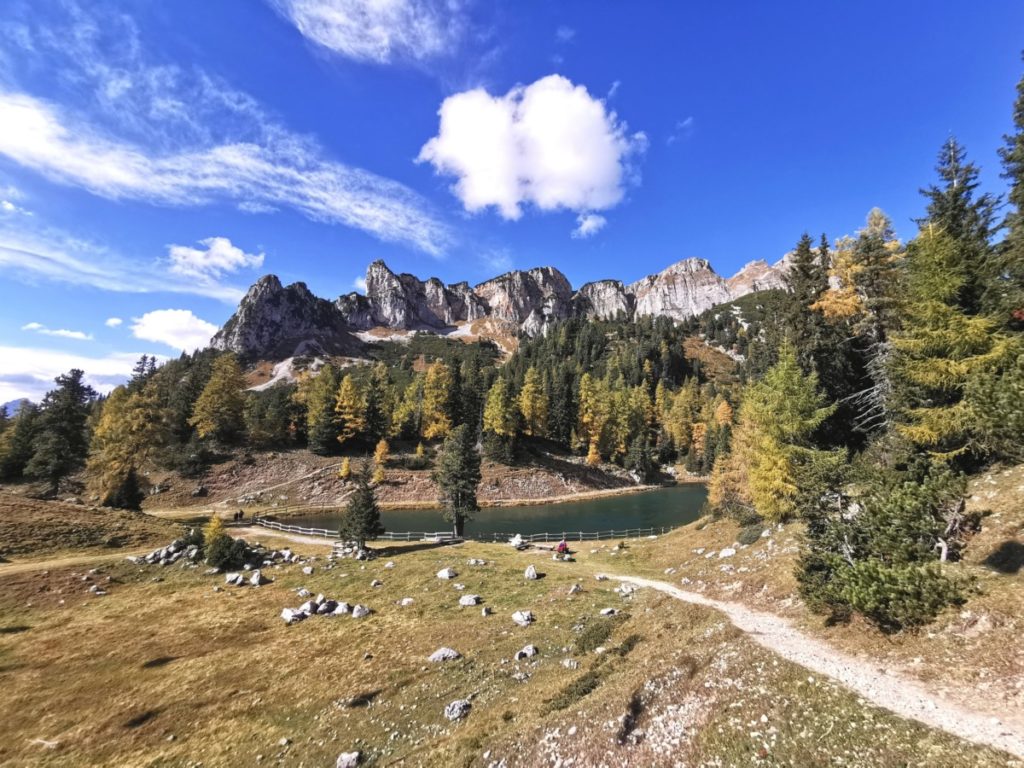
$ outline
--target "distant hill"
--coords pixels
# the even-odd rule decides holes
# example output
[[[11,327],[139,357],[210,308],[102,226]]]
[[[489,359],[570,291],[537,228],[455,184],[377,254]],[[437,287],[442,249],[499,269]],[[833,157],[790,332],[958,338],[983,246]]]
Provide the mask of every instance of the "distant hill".
[[[6,410],[9,417],[13,417],[19,411],[23,404],[31,402],[27,398],[22,398],[6,402],[1,406],[6,409]]]

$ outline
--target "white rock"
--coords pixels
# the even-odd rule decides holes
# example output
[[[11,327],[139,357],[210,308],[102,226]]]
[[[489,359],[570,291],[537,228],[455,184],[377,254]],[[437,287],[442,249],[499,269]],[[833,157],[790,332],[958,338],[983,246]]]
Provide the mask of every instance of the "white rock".
[[[526,569],[524,575],[526,580],[538,580],[538,574],[535,566],[531,564]]]
[[[565,658],[561,663],[563,667],[571,670],[575,670],[579,668],[579,662],[574,659],[569,658]]]
[[[306,575],[312,575],[314,571],[313,567],[311,566],[304,566],[302,569],[302,573]]]
[[[311,592],[305,588],[300,588],[297,592],[298,597],[303,598],[308,598],[311,596]]]
[[[367,616],[371,613],[370,609],[363,605],[357,604],[352,609],[352,618],[359,619]]]
[[[339,602],[333,612],[334,616],[344,615],[350,613],[352,609],[347,602]]]
[[[289,625],[307,618],[307,614],[300,610],[285,608],[281,614],[281,618]]]
[[[525,627],[529,626],[534,621],[534,617],[531,611],[527,610],[525,611],[517,611],[512,614],[512,618],[513,622],[520,626]]]
[[[383,586],[383,582],[377,579],[373,579],[375,580],[372,580],[370,586],[375,588],[378,587]]]
[[[253,586],[261,586],[272,582],[272,579],[263,575],[260,569],[255,569],[249,579],[249,583]]]
[[[582,586],[578,583],[574,583],[570,588],[568,592],[569,595],[577,594],[582,592]]]
[[[516,661],[524,660],[528,658],[532,658],[538,654],[538,650],[535,645],[529,644],[516,653],[514,657]]]
[[[361,751],[354,751],[352,752],[344,752],[339,755],[337,759],[335,768],[357,768],[361,758]]]
[[[453,586],[454,589],[458,591],[462,591],[465,589],[465,585],[460,583],[455,583]]]
[[[431,662],[436,663],[460,659],[462,655],[457,651],[448,647],[442,647],[437,650],[427,658]]]
[[[395,563],[392,561],[388,561],[384,566],[384,568],[389,569],[391,569],[395,567]]]
[[[413,598],[409,597],[401,598],[400,605],[406,607],[411,605],[415,602]]]
[[[437,572],[437,578],[447,580],[455,578],[457,574],[454,569],[450,568],[445,568]]]
[[[608,577],[604,574],[598,574],[594,576],[597,581],[604,581],[608,580]]]
[[[445,707],[444,714],[447,719],[452,721],[460,719],[466,716],[471,708],[471,704],[467,699],[453,701]]]
[[[468,594],[459,597],[459,606],[469,607],[478,605],[481,601],[480,595]]]
[[[481,610],[481,615],[484,617],[489,616],[492,612],[490,608],[485,606]]]
[[[719,559],[734,556],[736,553],[736,549],[729,547],[721,550],[718,554]]]
[[[605,616],[613,616],[618,613],[617,609],[609,607],[600,610],[600,615]]]

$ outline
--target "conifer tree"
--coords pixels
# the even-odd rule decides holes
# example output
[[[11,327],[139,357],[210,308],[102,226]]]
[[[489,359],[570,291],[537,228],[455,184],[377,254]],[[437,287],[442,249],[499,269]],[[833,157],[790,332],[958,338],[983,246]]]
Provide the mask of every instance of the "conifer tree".
[[[18,479],[22,477],[33,452],[33,446],[40,427],[40,413],[37,405],[25,401],[20,404],[17,412],[0,438],[0,479]]]
[[[243,391],[245,384],[240,366],[235,355],[231,353],[224,353],[217,358],[213,365],[209,380],[196,401],[189,424],[194,426],[200,439],[211,438],[228,443],[243,431],[245,398]]]
[[[343,377],[339,386],[335,403],[335,420],[338,443],[343,445],[348,441],[358,436],[365,428],[365,402],[361,392],[353,376],[349,374]]]
[[[32,477],[48,481],[51,492],[55,492],[61,479],[84,465],[87,454],[89,438],[86,428],[90,407],[97,395],[91,386],[84,383],[84,371],[73,368],[69,373],[58,376],[55,380],[57,387],[46,394],[41,404],[38,429],[32,444],[32,455],[24,468],[24,473]]]
[[[367,540],[377,537],[385,532],[380,517],[380,512],[371,483],[369,465],[364,462],[359,473],[355,477],[355,488],[349,499],[339,531],[339,537],[347,541],[355,542],[360,549],[364,548]]]
[[[133,493],[132,484],[138,485],[137,470],[146,464],[152,452],[164,444],[166,433],[162,411],[152,389],[147,387],[133,389],[129,385],[116,388],[104,402],[101,416],[93,435],[87,468],[91,484],[105,506],[120,506],[120,502],[131,500]]]
[[[449,409],[451,392],[453,384],[452,370],[447,365],[438,359],[427,370],[423,388],[422,438],[429,440],[445,437],[452,430],[452,422]]]
[[[523,430],[526,435],[537,437],[546,437],[548,414],[548,400],[543,388],[543,384],[540,374],[536,368],[532,366],[526,372],[523,386],[520,392],[518,400],[519,410],[523,419]]]
[[[505,439],[510,439],[515,436],[517,429],[517,415],[515,402],[513,398],[509,381],[503,377],[498,377],[493,384],[488,392],[484,408],[483,429]]]
[[[423,374],[416,374],[406,387],[393,416],[390,435],[396,437],[418,438],[422,436],[424,380]]]
[[[376,444],[374,455],[374,465],[373,482],[379,484],[383,482],[385,478],[385,466],[388,460],[390,447],[387,441],[383,438]]]
[[[378,441],[389,435],[391,415],[394,409],[392,386],[387,366],[383,362],[379,362],[374,367],[371,373],[365,396],[365,428],[366,436],[369,441]]]
[[[1016,86],[1017,95],[1013,109],[1013,119],[1014,133],[1004,136],[1005,145],[999,150],[1003,166],[1002,177],[1010,183],[1008,212],[1003,224],[1007,232],[997,251],[994,268],[985,296],[985,308],[996,316],[997,321],[1016,331],[1024,331],[1024,75]]]
[[[444,441],[438,463],[433,478],[438,487],[445,518],[452,523],[455,536],[463,537],[465,524],[479,508],[477,501],[477,489],[481,480],[480,457],[476,450],[475,437],[466,425],[460,425],[451,431]]]
[[[323,367],[317,375],[303,381],[298,396],[305,401],[306,413],[307,438],[310,450],[321,455],[328,455],[338,450],[337,438],[339,431],[335,408],[340,381],[338,370],[332,365],[328,364]]]

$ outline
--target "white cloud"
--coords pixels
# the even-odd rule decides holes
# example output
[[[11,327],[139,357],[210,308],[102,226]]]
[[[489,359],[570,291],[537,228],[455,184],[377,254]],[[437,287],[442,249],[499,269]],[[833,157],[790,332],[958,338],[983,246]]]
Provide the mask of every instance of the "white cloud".
[[[502,274],[511,270],[514,264],[512,256],[508,249],[504,248],[494,248],[483,253],[483,261],[491,275]]]
[[[118,317],[109,317],[105,322],[106,327],[115,328],[121,326],[123,322],[123,319]]]
[[[556,30],[556,37],[559,42],[568,42],[575,38],[576,32],[573,28],[563,25]]]
[[[92,126],[62,113],[55,107],[24,93],[0,93],[0,154],[55,181],[84,188],[97,195],[113,199],[138,199],[157,204],[192,206],[226,198],[241,203],[290,206],[315,220],[348,225],[368,232],[384,240],[405,242],[438,256],[448,242],[448,230],[425,212],[425,203],[405,186],[368,172],[320,159],[315,149],[297,137],[282,135],[267,143],[236,142],[155,154],[136,144],[106,138]]]
[[[463,24],[459,12],[461,3],[449,0],[270,0],[271,4],[310,41],[351,59],[385,64],[401,58],[424,60],[452,52],[463,32]]]
[[[156,261],[140,263],[136,260],[129,260],[101,246],[59,231],[6,227],[0,225],[0,267],[5,269],[4,275],[32,282],[40,279],[125,293],[145,293],[166,292],[205,296],[229,303],[236,303],[245,293],[241,289],[214,281],[202,281],[169,275]]]
[[[257,268],[263,265],[264,253],[249,254],[231,243],[230,239],[223,237],[210,237],[200,241],[200,245],[206,247],[201,249],[180,245],[168,245],[170,271],[181,276],[207,281],[215,280],[229,273],[233,273],[245,268]]]
[[[600,215],[591,213],[584,213],[577,216],[577,226],[572,233],[572,237],[576,239],[585,239],[591,237],[605,227],[607,223],[606,218]]]
[[[551,75],[524,87],[516,87],[503,96],[492,96],[481,88],[449,96],[440,107],[440,132],[423,146],[417,161],[431,163],[439,173],[457,176],[453,191],[470,212],[494,205],[505,219],[519,219],[522,205],[531,203],[543,210],[568,209],[579,213],[612,208],[623,199],[626,185],[635,179],[630,161],[647,147],[644,133],[628,134],[627,125],[582,87],[559,75]]]
[[[179,350],[189,352],[207,347],[212,336],[218,330],[218,326],[200,319],[189,310],[177,309],[166,309],[152,311],[133,319],[131,330],[135,338],[162,343]]]
[[[0,403],[25,397],[38,403],[46,392],[54,387],[54,378],[74,368],[82,369],[86,373],[85,380],[98,391],[106,393],[131,376],[132,368],[142,353],[118,353],[97,357],[59,351],[26,347],[0,346],[0,357],[4,362],[0,375]]]
[[[621,80],[615,80],[612,84],[608,91],[606,98],[609,100],[613,99],[616,95],[621,85]]]
[[[37,322],[31,322],[22,326],[20,330],[27,331],[32,331],[43,335],[78,340],[92,340],[93,336],[84,332],[64,329],[51,329]]]
[[[353,280],[352,287],[361,293],[365,294],[367,291],[367,283],[365,277],[358,277]]]
[[[666,138],[666,144],[670,146],[678,141],[689,138],[692,134],[695,126],[695,120],[693,116],[689,116],[684,119],[676,121],[672,133]]]

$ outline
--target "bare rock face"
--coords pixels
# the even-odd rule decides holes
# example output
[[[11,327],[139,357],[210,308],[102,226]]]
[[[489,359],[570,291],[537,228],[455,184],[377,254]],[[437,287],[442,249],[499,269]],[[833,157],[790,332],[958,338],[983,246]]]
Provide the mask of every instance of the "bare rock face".
[[[620,316],[630,319],[633,315],[635,297],[627,292],[622,282],[618,280],[602,280],[585,284],[576,293],[573,298],[573,315],[594,319],[610,320]]]
[[[786,284],[785,273],[787,271],[786,266],[770,265],[764,260],[757,260],[748,263],[732,277],[725,280],[732,300],[751,293],[764,290],[785,288]]]
[[[417,328],[440,329],[484,316],[486,312],[484,305],[471,291],[467,283],[460,283],[453,286],[447,286],[435,277],[422,281],[410,274],[404,273],[397,275],[390,270],[383,261],[377,260],[368,267],[366,278],[367,286],[367,299],[373,324],[392,328],[413,329]],[[350,323],[355,324],[357,318],[350,317]]]
[[[355,292],[351,292],[338,298],[335,302],[336,307],[345,319],[349,326],[355,329],[364,330],[374,327],[373,306],[367,297]]]
[[[487,314],[518,326],[528,335],[532,336],[543,332],[550,323],[567,318],[572,314],[572,289],[568,281],[560,271],[551,267],[542,267],[524,271],[512,271],[476,286],[474,292],[485,304],[488,310]]]
[[[252,286],[241,301],[235,313],[213,337],[210,344],[214,349],[227,350],[247,358],[271,358],[282,359],[293,355],[326,353],[333,354],[358,354],[362,349],[362,344],[350,334],[345,318],[335,305],[312,294],[302,282],[283,287],[276,275],[266,275]]]
[[[732,299],[726,281],[714,272],[709,263],[705,259],[690,258],[672,265],[658,274],[646,277],[629,286],[629,291],[635,295],[635,316],[666,316],[679,320],[695,316],[712,307]]]

